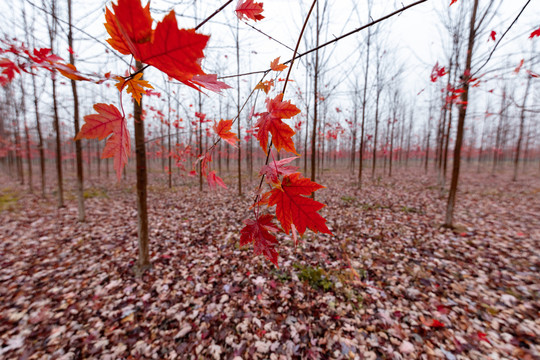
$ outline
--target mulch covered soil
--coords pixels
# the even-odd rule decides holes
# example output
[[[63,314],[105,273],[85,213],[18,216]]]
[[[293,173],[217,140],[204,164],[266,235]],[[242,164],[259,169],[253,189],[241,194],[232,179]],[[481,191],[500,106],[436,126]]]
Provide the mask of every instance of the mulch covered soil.
[[[87,183],[86,200],[87,222],[78,223],[75,197],[68,191],[66,208],[58,209],[53,195],[41,200],[1,174],[0,209],[0,358],[5,359],[386,359],[540,359],[540,179],[538,174],[523,175],[521,180],[513,183],[507,175],[489,176],[469,170],[462,177],[455,218],[456,230],[441,228],[447,196],[437,187],[437,178],[423,176],[423,171],[410,169],[388,178],[367,180],[360,191],[347,173],[322,176],[318,181],[328,187],[317,192],[317,199],[328,205],[322,211],[335,237],[308,232],[296,248],[290,237],[280,236],[279,269],[260,256],[254,258],[252,247],[239,248],[239,233],[253,197],[237,198],[234,179],[225,177],[230,189],[199,192],[197,185],[181,184],[171,190],[153,179],[149,191],[151,270],[138,280],[132,273],[137,257],[137,216],[133,183]]]

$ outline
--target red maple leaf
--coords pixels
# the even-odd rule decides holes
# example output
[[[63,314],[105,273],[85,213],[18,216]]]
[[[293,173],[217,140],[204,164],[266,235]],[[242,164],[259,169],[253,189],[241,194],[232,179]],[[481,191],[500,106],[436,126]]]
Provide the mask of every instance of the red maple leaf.
[[[280,223],[285,233],[289,234],[293,223],[301,236],[308,228],[315,232],[332,234],[325,224],[326,220],[317,212],[326,205],[301,195],[310,195],[311,193],[325,187],[314,182],[307,178],[303,178],[299,172],[294,174],[285,176],[282,181],[280,187],[272,190],[271,195],[268,202],[269,206],[276,205],[276,216]]]
[[[540,37],[540,26],[539,28],[535,30],[530,34],[529,38]]]
[[[102,140],[112,134],[107,140],[105,147],[102,154],[102,158],[114,157],[114,167],[117,173],[117,176],[120,181],[123,168],[127,162],[130,151],[130,138],[126,120],[115,106],[101,103],[94,104],[94,110],[98,113],[85,116],[84,118],[85,122],[80,131],[77,135],[74,140],[85,139],[91,139],[95,138]]]
[[[278,254],[275,247],[278,243],[276,238],[272,233],[279,231],[273,222],[273,215],[263,215],[254,220],[248,219],[244,220],[245,226],[241,231],[240,246],[246,245],[250,243],[254,243],[254,251],[255,255],[264,255],[269,260],[277,266],[278,266],[277,259]]]
[[[451,0],[450,6],[457,2],[457,0]]]
[[[118,5],[113,5],[113,12],[106,10],[106,29],[111,37],[108,41],[111,46],[123,54],[131,54],[139,61],[155,67],[175,79],[187,85],[197,89],[196,85],[205,86],[204,79],[196,83],[192,80],[195,75],[206,75],[200,65],[201,59],[205,57],[203,51],[210,37],[206,35],[196,33],[194,29],[179,29],[174,11],[169,12],[157,26],[152,30],[152,20],[148,3],[143,9],[140,0],[118,0]]]
[[[240,141],[239,140],[236,134],[230,131],[232,127],[233,123],[233,120],[225,120],[221,119],[219,123],[214,123],[213,129],[219,137],[233,146],[236,147],[236,142]]]
[[[439,67],[438,61],[434,66],[431,73],[430,78],[432,82],[436,82],[438,78],[443,76],[447,73],[446,72],[444,67]]]
[[[1,75],[7,79],[6,83],[11,81],[15,77],[15,73],[20,73],[19,67],[15,63],[10,60],[6,58],[1,58],[0,61],[0,67],[2,70]]]
[[[281,120],[291,118],[301,112],[296,106],[289,101],[282,101],[283,94],[279,94],[273,99],[268,99],[266,100],[268,112],[263,113],[256,124],[257,132],[256,137],[259,141],[262,149],[267,153],[268,137],[268,133],[272,133],[272,141],[277,150],[282,149],[297,154],[292,137],[296,132]]]
[[[216,175],[215,171],[211,171],[207,174],[207,178],[208,184],[211,189],[216,189],[217,184],[218,185],[221,187],[226,189],[227,187],[226,185],[221,178],[217,175]]]
[[[256,3],[252,0],[246,0],[244,1],[240,0],[235,11],[238,18],[241,20],[245,17],[247,19],[251,19],[256,21],[261,20],[265,17],[260,14],[263,12],[263,3]]]
[[[217,80],[217,74],[208,74],[206,75],[196,75],[191,79],[194,83],[214,92],[219,93],[221,92],[221,90],[230,88],[232,87],[223,82]]]
[[[284,159],[278,161],[274,161],[268,165],[264,165],[261,169],[259,173],[260,176],[265,175],[271,184],[279,184],[279,175],[290,175],[294,173],[299,169],[295,166],[284,166],[299,157],[292,157]]]
[[[497,40],[496,39],[496,33],[495,31],[491,31],[490,35],[490,39],[493,41]]]

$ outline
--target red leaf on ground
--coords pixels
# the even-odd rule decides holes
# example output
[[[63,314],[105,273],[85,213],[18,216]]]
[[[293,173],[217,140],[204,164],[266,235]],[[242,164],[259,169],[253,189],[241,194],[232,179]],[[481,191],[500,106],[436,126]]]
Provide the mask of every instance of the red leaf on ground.
[[[442,328],[446,326],[438,320],[436,319],[428,319],[430,320],[425,320],[421,322],[426,326],[436,328]]]

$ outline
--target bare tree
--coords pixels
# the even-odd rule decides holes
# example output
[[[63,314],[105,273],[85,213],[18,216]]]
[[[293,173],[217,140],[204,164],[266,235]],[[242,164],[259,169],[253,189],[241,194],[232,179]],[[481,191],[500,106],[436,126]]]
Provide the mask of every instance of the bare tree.
[[[76,162],[77,184],[76,191],[78,203],[78,220],[82,222],[85,221],[85,212],[83,188],[83,166],[82,153],[81,138],[75,141]],[[74,126],[75,134],[78,134],[80,129],[79,122],[79,102],[77,90],[77,85],[75,80],[71,79],[71,86],[74,104]],[[68,10],[68,46],[73,50],[72,14],[72,0],[67,0]],[[71,65],[75,66],[75,61],[73,51],[70,51],[69,58]]]

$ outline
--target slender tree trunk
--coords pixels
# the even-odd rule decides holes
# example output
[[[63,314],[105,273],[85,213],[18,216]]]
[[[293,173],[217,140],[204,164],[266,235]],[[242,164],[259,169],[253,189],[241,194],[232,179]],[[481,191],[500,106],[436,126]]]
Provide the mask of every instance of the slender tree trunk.
[[[392,175],[393,156],[394,157],[393,151],[394,135],[394,131],[396,119],[394,119],[396,118],[392,119],[391,131],[390,140],[390,148],[389,167],[389,177],[393,176]]]
[[[45,192],[46,185],[45,174],[46,170],[45,165],[44,144],[41,126],[39,108],[36,81],[34,76],[32,76],[32,81],[34,101],[34,108],[36,119],[36,125],[38,136],[38,149],[40,161],[40,166],[41,188],[41,196],[45,197],[46,190]]]
[[[377,79],[377,86],[375,116],[375,125],[374,140],[372,160],[372,173],[371,175],[372,179],[374,178],[376,166],[377,154],[378,130],[379,126],[379,106],[381,89],[379,88],[379,84]],[[379,69],[379,64],[377,64],[377,77],[378,79]]]
[[[149,239],[148,224],[147,201],[147,180],[146,153],[145,145],[144,124],[142,116],[142,107],[143,99],[141,96],[140,104],[134,101],[134,122],[135,136],[136,158],[137,199],[138,227],[138,242],[139,248],[137,265],[135,269],[135,274],[140,278],[144,272],[151,267],[149,255]],[[136,61],[136,70],[142,70],[142,63]]]
[[[170,190],[172,187],[172,166],[171,145],[171,107],[170,94],[170,90],[168,93],[168,118],[167,122],[168,132],[168,155],[167,153],[168,161],[168,186]]]
[[[198,140],[199,152],[199,156],[203,156],[202,134],[202,128],[203,124],[202,115],[202,99],[200,91],[198,95],[199,96],[198,101],[198,107],[200,116],[197,118],[199,118],[198,129]],[[202,161],[200,161],[199,164],[199,191],[203,191],[203,176]]]
[[[27,123],[26,98],[26,94],[24,86],[22,76],[20,81],[21,89],[21,108],[23,115],[23,124],[25,132],[25,140],[27,157],[28,179],[28,184],[30,193],[33,193],[32,160],[31,153],[30,138],[29,131]]]
[[[57,191],[58,207],[64,207],[63,190],[63,179],[62,156],[61,135],[61,131],[59,121],[58,106],[57,104],[56,73],[52,72],[51,75],[52,85],[53,115],[53,125],[56,136],[56,159],[57,181]],[[56,34],[56,19],[55,0],[51,1],[51,23],[48,30],[49,32],[49,36],[51,52],[54,52],[54,41]]]
[[[241,162],[242,150],[241,152],[242,145],[241,128],[240,123],[241,125],[240,106],[240,77],[237,77],[237,112],[238,116],[237,123],[237,133],[239,140],[237,149],[238,153],[238,162],[237,160],[238,168],[238,195],[242,197],[242,175]],[[239,43],[239,21],[237,18],[236,35],[236,44],[237,66],[237,72],[240,73],[240,55],[239,48],[240,50]]]
[[[524,131],[525,115],[525,109],[527,98],[529,93],[530,85],[532,77],[530,74],[528,77],[527,84],[522,105],[520,117],[520,123],[518,140],[515,154],[514,163],[514,168],[513,181],[517,181],[517,177],[520,153],[523,136]]]
[[[20,112],[19,105],[16,103],[12,88],[10,85],[10,97],[14,100],[10,103],[12,103],[15,110],[15,121],[13,122],[14,130],[13,134],[15,146],[15,160],[17,172],[17,177],[21,185],[25,184],[24,183],[24,171],[22,161],[22,148],[20,130]]]
[[[468,105],[469,83],[471,76],[471,68],[476,32],[476,17],[478,5],[478,0],[474,0],[473,10],[470,25],[468,46],[465,71],[463,78],[463,83],[462,87],[463,91],[461,95],[461,104],[459,108],[458,124],[455,147],[454,151],[453,168],[452,176],[447,205],[445,220],[445,227],[453,227],[453,217],[460,170],[461,150],[463,138],[466,113]]]
[[[85,209],[84,202],[83,183],[84,179],[83,174],[83,167],[82,152],[81,139],[75,141],[76,162],[77,184],[76,190],[78,202],[78,220],[82,222],[85,221]],[[74,103],[74,126],[75,134],[78,134],[80,129],[79,124],[79,105],[77,89],[77,85],[75,80],[71,80],[71,85]],[[68,45],[73,50],[72,16],[72,0],[67,0],[68,6],[68,20],[69,24],[68,35]],[[70,64],[75,65],[75,59],[72,51],[70,51],[69,60],[70,58]]]
[[[318,99],[318,85],[319,55],[319,51],[317,50],[315,51],[314,80],[314,101],[313,112],[314,110],[313,119],[313,124],[311,142],[311,181],[315,181],[316,177],[317,146],[317,141]],[[316,47],[320,46],[319,45],[319,35],[320,31],[319,24],[319,4],[317,1],[316,8]],[[312,195],[313,199],[315,194],[313,191]]]
[[[367,88],[370,54],[370,49],[371,31],[368,27],[366,59],[366,63],[364,81],[363,97],[362,104],[362,113],[361,128],[360,143],[359,160],[358,183],[358,187],[361,188],[362,184],[363,162],[364,152],[365,130],[366,109],[367,101]],[[371,6],[369,6],[368,13],[369,17],[371,10]]]

